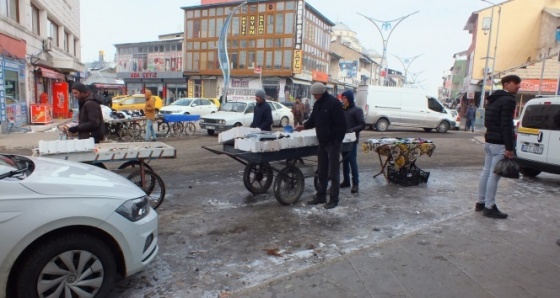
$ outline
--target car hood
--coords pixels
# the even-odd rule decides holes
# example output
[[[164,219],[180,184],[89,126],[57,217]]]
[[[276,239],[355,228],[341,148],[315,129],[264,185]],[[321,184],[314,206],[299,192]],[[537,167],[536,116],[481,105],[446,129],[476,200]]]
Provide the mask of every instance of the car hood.
[[[25,187],[37,193],[47,195],[90,197],[120,198],[127,199],[136,198],[145,195],[144,191],[128,180],[124,177],[107,170],[87,164],[47,158],[30,158],[35,164],[35,168],[32,174],[19,182]]]
[[[189,108],[190,107],[185,106],[171,105],[167,106],[165,106],[160,109],[160,111],[170,111],[181,110],[185,110]]]
[[[203,117],[201,118],[208,119],[222,119],[237,118],[241,117],[246,114],[245,113],[239,112],[219,111],[217,112]]]

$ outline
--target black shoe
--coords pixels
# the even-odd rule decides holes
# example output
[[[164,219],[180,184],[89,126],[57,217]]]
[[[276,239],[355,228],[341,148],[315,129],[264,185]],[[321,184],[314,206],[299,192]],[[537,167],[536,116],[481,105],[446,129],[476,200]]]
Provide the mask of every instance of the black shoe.
[[[357,184],[353,184],[355,185],[352,185],[351,192],[353,194],[357,194],[359,190],[359,186]]]
[[[556,244],[560,246],[560,240],[559,238],[556,242]]]
[[[485,208],[485,203],[479,203],[477,202],[475,206],[475,210],[476,212],[483,211]]]
[[[312,200],[308,201],[307,202],[308,205],[315,205],[322,204],[326,203],[326,198],[319,199],[316,195],[315,195]]]
[[[350,187],[350,183],[346,181],[344,181],[340,184],[340,188],[346,188]]]
[[[327,209],[331,209],[337,207],[338,204],[338,200],[330,199],[329,202],[324,205],[324,208]]]
[[[497,207],[496,205],[493,205],[491,209],[487,208],[484,208],[483,213],[484,216],[494,218],[502,219],[506,219],[508,216],[508,214],[500,212]]]

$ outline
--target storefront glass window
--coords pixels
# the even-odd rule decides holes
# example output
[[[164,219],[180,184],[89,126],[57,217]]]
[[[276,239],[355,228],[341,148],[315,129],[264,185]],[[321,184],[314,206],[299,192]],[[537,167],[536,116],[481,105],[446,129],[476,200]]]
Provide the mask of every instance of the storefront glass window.
[[[6,98],[8,102],[10,99],[15,101],[19,101],[18,75],[18,73],[14,71],[6,70],[5,71],[4,86]]]

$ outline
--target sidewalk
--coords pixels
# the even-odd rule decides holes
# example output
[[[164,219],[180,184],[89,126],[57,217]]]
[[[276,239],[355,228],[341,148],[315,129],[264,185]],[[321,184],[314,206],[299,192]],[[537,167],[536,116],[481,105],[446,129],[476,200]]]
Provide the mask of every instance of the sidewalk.
[[[38,147],[38,142],[41,140],[57,140],[59,137],[59,133],[57,127],[62,124],[72,121],[72,119],[53,119],[53,123],[42,125],[26,125],[21,127],[30,131],[28,132],[18,132],[7,134],[0,134],[0,152],[4,150],[24,149]]]

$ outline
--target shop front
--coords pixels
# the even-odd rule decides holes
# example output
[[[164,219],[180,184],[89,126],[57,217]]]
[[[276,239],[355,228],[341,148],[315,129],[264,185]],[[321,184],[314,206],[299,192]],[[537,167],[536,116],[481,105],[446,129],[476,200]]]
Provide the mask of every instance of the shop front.
[[[0,121],[3,122],[13,123],[16,127],[28,123],[27,112],[26,92],[25,83],[26,79],[25,66],[25,62],[20,60],[6,57],[0,55]]]
[[[157,95],[164,100],[165,105],[170,104],[178,98],[187,96],[187,79],[183,77],[183,72],[164,71],[156,72],[144,71],[146,72],[123,72],[117,73],[117,77],[122,78],[125,84],[125,93],[130,95],[133,94],[141,94],[145,92],[145,90],[150,90],[153,95]]]

